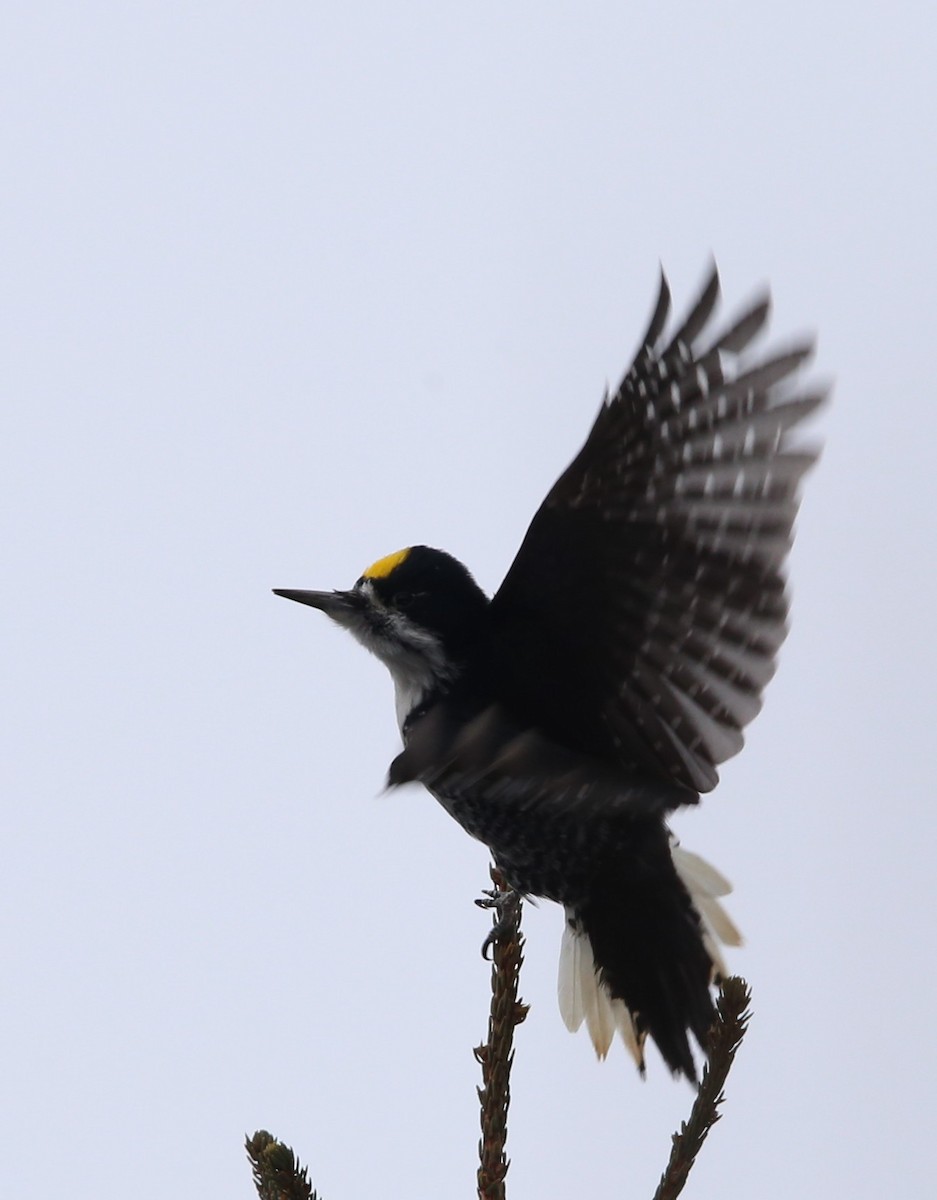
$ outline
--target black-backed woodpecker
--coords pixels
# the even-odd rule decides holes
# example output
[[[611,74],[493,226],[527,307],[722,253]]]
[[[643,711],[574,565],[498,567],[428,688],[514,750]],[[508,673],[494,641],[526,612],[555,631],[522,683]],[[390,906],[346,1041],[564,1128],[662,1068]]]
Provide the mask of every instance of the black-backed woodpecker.
[[[786,631],[785,569],[802,478],[817,456],[791,434],[824,400],[824,391],[797,385],[797,374],[813,350],[810,341],[752,360],[748,347],[767,322],[769,301],[761,297],[718,336],[709,333],[720,286],[715,270],[677,332],[665,337],[671,302],[665,278],[641,348],[615,393],[606,395],[583,447],[543,501],[501,586],[490,601],[461,563],[442,551],[417,544],[374,562],[348,591],[276,591],[327,613],[386,664],[393,678],[404,749],[390,766],[389,783],[421,782],[469,834],[486,844],[508,884],[523,895],[549,898],[566,909],[559,982],[560,1010],[569,1029],[586,1023],[597,1052],[604,1057],[617,1030],[643,1072],[645,1039],[650,1035],[672,1072],[697,1077],[689,1034],[704,1048],[714,1013],[711,986],[725,970],[718,944],[739,944],[739,934],[719,901],[730,887],[710,864],[678,847],[666,825],[667,815],[716,786],[718,765],[741,749],[743,729],[756,714]]]

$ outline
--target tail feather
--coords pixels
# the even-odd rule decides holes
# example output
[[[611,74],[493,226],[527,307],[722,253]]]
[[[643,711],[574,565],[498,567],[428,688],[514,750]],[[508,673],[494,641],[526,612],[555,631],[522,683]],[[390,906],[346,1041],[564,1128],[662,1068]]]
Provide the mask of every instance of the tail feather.
[[[643,1048],[645,1037],[638,1034],[632,1014],[623,1001],[613,998],[599,978],[589,939],[577,926],[575,916],[567,909],[561,948],[558,984],[558,998],[561,1015],[568,1030],[575,1032],[585,1023],[598,1058],[602,1060],[607,1057],[616,1029],[643,1076],[645,1070]]]
[[[741,946],[743,940],[740,932],[720,902],[720,898],[731,893],[731,885],[719,871],[697,854],[684,850],[675,839],[671,845],[671,853],[678,876],[688,892],[701,921],[705,947],[711,958],[716,976],[720,978],[725,977],[728,973],[720,948],[720,944],[735,947]]]
[[[696,1071],[688,1033],[703,1047],[715,1013],[709,986],[714,978],[727,973],[718,944],[740,945],[740,933],[718,900],[732,889],[724,877],[702,858],[679,848],[674,840],[666,857],[656,853],[622,865],[602,879],[587,903],[575,909],[567,909],[560,955],[558,998],[563,1021],[572,1032],[585,1023],[599,1059],[607,1055],[616,1029],[643,1076],[645,1042],[650,1033],[671,1070],[695,1081]]]

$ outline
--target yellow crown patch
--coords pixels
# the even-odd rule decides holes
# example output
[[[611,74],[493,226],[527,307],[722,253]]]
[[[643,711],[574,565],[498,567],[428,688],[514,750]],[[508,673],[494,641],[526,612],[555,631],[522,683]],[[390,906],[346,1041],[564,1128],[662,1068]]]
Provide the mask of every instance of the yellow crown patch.
[[[378,559],[363,572],[363,579],[380,579],[388,577],[409,555],[412,548],[408,547]]]

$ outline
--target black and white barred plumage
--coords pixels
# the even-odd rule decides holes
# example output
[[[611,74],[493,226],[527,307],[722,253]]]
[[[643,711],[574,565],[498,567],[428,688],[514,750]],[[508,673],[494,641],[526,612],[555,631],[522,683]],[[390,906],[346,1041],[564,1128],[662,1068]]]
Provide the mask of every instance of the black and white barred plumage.
[[[689,1033],[704,1047],[713,1012],[710,983],[723,969],[718,943],[737,944],[739,935],[719,902],[729,885],[711,866],[675,846],[664,818],[717,784],[717,766],[741,749],[743,728],[756,714],[786,631],[785,565],[803,477],[817,453],[794,442],[791,432],[823,402],[823,391],[798,389],[794,379],[813,349],[809,342],[750,361],[748,347],[767,321],[768,301],[762,298],[721,334],[708,333],[719,290],[715,271],[679,330],[665,338],[671,300],[665,280],[640,350],[616,392],[606,396],[583,448],[544,500],[501,587],[489,602],[463,566],[442,552],[418,545],[376,562],[349,592],[282,592],[329,613],[386,662],[394,678],[405,748],[390,767],[391,784],[420,780],[469,833],[486,844],[510,884],[522,893],[556,900],[566,911],[560,978],[560,1010],[571,1029],[585,1021],[601,1056],[617,1030],[643,1070],[643,1040],[651,1035],[671,1069],[695,1077]]]

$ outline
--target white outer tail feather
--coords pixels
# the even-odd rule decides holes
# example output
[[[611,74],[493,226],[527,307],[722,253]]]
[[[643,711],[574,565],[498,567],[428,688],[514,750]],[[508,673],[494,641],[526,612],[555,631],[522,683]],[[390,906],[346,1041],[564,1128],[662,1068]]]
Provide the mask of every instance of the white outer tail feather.
[[[689,893],[702,925],[704,945],[711,958],[716,976],[725,977],[728,973],[719,945],[739,947],[742,943],[741,934],[718,899],[732,892],[731,885],[717,869],[697,854],[682,849],[674,838],[670,847],[675,868],[679,877]]]
[[[574,915],[567,908],[560,951],[558,982],[558,999],[561,1016],[567,1028],[574,1033],[585,1023],[599,1060],[606,1058],[617,1028],[626,1048],[643,1074],[645,1034],[638,1034],[633,1015],[621,999],[613,999],[597,974],[591,944],[586,934],[577,929]],[[712,961],[714,978],[728,973],[718,944],[738,946],[742,943],[741,934],[718,899],[731,891],[731,886],[718,870],[698,855],[684,850],[672,839],[671,852],[677,874],[688,891],[701,922],[704,945]]]
[[[616,1029],[640,1070],[644,1071],[643,1047],[646,1035],[638,1035],[631,1013],[621,999],[613,999],[597,975],[590,941],[584,933],[578,932],[570,922],[574,919],[569,910],[565,910],[564,934],[561,943],[558,985],[558,998],[561,1015],[570,1032],[578,1031],[584,1020],[598,1058],[604,1059],[609,1051]]]

